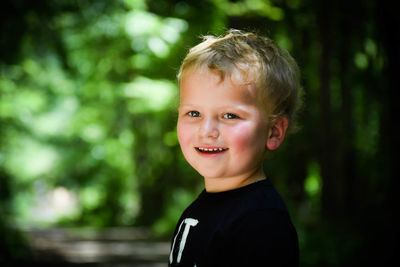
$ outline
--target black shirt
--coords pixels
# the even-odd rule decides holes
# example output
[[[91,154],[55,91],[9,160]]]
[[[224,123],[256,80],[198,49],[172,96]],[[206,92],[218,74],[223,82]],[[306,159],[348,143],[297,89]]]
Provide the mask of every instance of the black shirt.
[[[183,213],[178,223],[172,240],[169,266],[202,267],[216,266],[220,267],[247,266],[298,266],[298,242],[296,230],[292,224],[286,207],[282,199],[273,186],[270,180],[266,179],[234,190],[216,193],[208,193],[204,190],[199,196]]]

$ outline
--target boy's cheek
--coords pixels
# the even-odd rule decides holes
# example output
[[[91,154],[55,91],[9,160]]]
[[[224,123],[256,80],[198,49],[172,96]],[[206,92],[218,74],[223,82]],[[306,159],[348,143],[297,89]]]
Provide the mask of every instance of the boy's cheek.
[[[177,134],[178,140],[182,148],[183,149],[185,145],[187,145],[189,142],[191,138],[191,131],[190,127],[186,127],[182,124],[178,123],[177,128]]]
[[[189,144],[190,144],[188,136],[188,132],[182,127],[179,127],[178,125],[177,132],[178,140],[180,145],[181,151],[184,156],[186,160],[188,160],[189,152]]]
[[[230,139],[232,143],[233,143],[238,147],[242,147],[247,145],[253,141],[251,140],[257,139],[255,135],[256,135],[255,131],[248,125],[244,124],[240,124],[235,127],[230,131],[226,133],[226,137]]]

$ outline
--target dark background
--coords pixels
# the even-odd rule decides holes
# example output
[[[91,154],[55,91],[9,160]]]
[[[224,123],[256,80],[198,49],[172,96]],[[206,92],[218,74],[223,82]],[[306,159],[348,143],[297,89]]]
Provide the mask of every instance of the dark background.
[[[292,54],[300,66],[304,91],[304,106],[298,117],[300,128],[298,132],[288,137],[283,147],[268,156],[264,168],[286,201],[299,234],[301,266],[341,266],[388,265],[398,247],[398,232],[395,216],[398,210],[395,193],[398,187],[396,155],[398,146],[397,91],[400,77],[396,67],[399,61],[399,18],[394,8],[382,1],[309,0],[177,1],[170,0],[82,1],[72,0],[40,1],[17,0],[2,2],[0,32],[0,263],[29,262],[31,258],[30,247],[22,229],[58,227],[90,227],[98,230],[113,227],[146,227],[155,239],[168,240],[181,211],[201,191],[202,179],[183,160],[176,137],[176,73],[187,49],[200,41],[200,35],[221,34],[230,28],[254,31],[270,37]]]

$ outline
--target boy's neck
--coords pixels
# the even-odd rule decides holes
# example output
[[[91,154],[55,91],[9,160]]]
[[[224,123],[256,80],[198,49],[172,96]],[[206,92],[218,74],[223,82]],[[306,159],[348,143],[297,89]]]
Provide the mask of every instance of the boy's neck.
[[[243,187],[250,184],[266,179],[266,177],[262,169],[250,175],[242,176],[238,177],[220,178],[204,178],[205,180],[205,190],[210,193],[215,193],[227,191]]]

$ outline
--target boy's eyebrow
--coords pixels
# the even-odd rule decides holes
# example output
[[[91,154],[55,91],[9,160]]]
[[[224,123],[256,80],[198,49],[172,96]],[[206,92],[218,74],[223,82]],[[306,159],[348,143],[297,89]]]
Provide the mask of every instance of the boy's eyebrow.
[[[223,109],[230,110],[234,109],[232,110],[236,111],[234,110],[239,110],[239,111],[244,113],[248,113],[248,111],[245,107],[244,109],[244,106],[249,106],[247,105],[240,105],[234,106],[228,105],[230,106],[224,106],[220,107]]]
[[[220,109],[231,110],[240,110],[241,112],[248,113],[247,109],[243,107],[248,105],[226,105],[224,106],[217,107]],[[192,104],[181,104],[178,108],[178,109],[185,108],[202,108],[198,105]]]
[[[187,107],[198,107],[198,105],[190,104],[180,103],[180,106],[179,104],[178,108]]]

